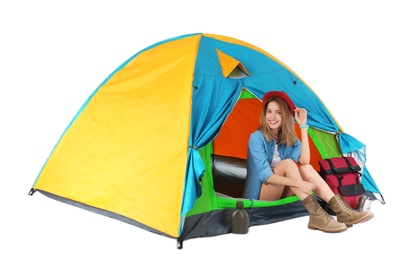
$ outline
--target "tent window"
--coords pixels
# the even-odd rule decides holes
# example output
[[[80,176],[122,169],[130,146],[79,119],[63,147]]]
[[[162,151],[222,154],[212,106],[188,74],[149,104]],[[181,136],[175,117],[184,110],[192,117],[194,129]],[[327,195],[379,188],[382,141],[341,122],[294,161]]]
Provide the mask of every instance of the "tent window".
[[[230,78],[242,78],[247,77],[247,76],[243,70],[238,66],[234,68],[228,76]]]

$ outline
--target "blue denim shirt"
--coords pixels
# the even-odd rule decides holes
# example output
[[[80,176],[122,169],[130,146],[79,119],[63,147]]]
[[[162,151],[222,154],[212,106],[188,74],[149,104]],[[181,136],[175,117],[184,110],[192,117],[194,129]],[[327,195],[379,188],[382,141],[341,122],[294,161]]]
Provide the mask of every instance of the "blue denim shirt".
[[[261,131],[257,130],[250,135],[248,145],[247,168],[247,173],[243,197],[249,199],[258,199],[262,183],[266,182],[273,172],[270,165],[273,157],[276,144],[275,140],[268,142]],[[295,144],[291,146],[287,146],[283,144],[278,144],[278,150],[281,160],[289,158],[297,162],[301,152],[301,142],[297,137]]]

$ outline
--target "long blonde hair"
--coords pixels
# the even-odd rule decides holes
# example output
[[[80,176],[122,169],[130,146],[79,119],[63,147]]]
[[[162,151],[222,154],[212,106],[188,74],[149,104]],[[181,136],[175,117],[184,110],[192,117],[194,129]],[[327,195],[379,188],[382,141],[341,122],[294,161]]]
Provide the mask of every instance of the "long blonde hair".
[[[266,101],[266,102],[263,106],[262,112],[260,118],[260,125],[259,129],[264,135],[267,141],[277,140],[278,139],[280,143],[290,146],[294,144],[296,140],[296,135],[294,125],[294,118],[289,107],[286,102],[281,98],[277,97],[273,97]],[[265,117],[268,105],[272,101],[278,103],[281,109],[281,126],[277,134],[274,133],[266,122]]]

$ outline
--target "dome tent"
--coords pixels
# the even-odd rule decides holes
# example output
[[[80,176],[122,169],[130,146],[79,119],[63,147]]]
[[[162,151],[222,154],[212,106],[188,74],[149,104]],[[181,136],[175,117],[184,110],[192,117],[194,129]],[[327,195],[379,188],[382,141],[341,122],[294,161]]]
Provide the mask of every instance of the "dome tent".
[[[363,167],[361,182],[369,193],[381,194],[365,165],[366,160],[365,145],[352,136],[344,132],[325,105],[309,86],[289,68],[270,54],[246,42],[221,35],[195,33],[165,40],[148,47],[132,56],[105,79],[86,101],[68,126],[50,154],[32,187],[30,195],[36,191],[57,200],[120,220],[158,234],[177,239],[178,247],[182,249],[182,242],[187,239],[231,233],[229,218],[239,199],[250,214],[250,226],[266,224],[307,215],[307,211],[296,196],[274,201],[245,200],[241,198],[241,186],[244,182],[246,153],[249,134],[258,127],[262,95],[271,90],[284,90],[296,105],[307,109],[312,160],[311,164],[318,170],[318,160],[337,156],[348,155],[354,156]]]

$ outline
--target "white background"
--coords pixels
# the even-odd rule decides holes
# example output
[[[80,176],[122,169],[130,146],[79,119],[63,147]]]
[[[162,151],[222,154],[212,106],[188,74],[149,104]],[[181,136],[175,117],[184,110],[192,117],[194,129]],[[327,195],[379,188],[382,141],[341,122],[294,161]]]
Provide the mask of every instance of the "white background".
[[[392,215],[396,206],[395,184],[397,179],[396,158],[397,135],[394,129],[397,108],[396,103],[398,46],[397,37],[397,8],[393,1],[263,1],[209,0],[195,1],[85,1],[2,1],[0,5],[0,76],[0,120],[1,177],[0,202],[0,259],[7,259],[109,259],[154,259],[161,257],[176,259],[235,259],[253,257],[263,259],[348,259],[352,257],[367,259],[391,259],[394,253],[391,240],[396,238],[397,226]],[[103,216],[88,212],[47,198],[39,194],[28,196],[29,191],[49,154],[70,121],[87,98],[110,73],[131,56],[153,43],[176,36],[198,32],[226,35],[251,43],[269,52],[299,74],[322,99],[345,131],[367,145],[367,167],[386,200],[385,206],[373,201],[372,207],[375,217],[372,221],[356,226],[341,234],[328,234],[307,229],[307,217],[251,228],[246,235],[225,235],[209,238],[186,240],[181,251],[176,248],[176,241]]]

